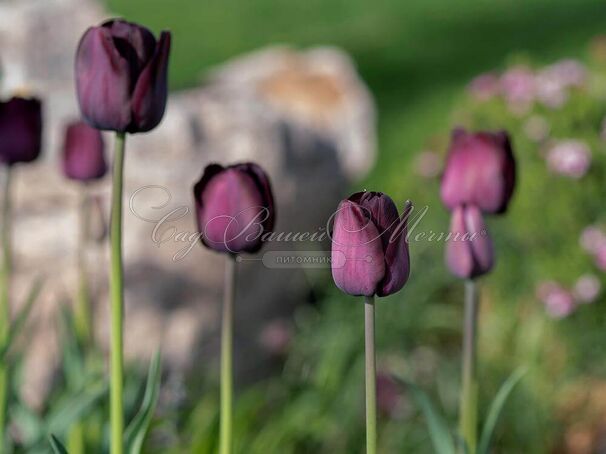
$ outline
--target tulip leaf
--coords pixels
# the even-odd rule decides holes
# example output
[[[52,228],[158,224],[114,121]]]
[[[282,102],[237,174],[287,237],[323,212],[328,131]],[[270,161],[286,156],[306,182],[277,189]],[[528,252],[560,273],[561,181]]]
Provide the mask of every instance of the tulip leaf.
[[[151,361],[148,373],[147,381],[142,403],[138,412],[127,428],[125,434],[126,452],[129,454],[140,454],[144,440],[150,425],[158,399],[160,386],[161,372],[161,358],[160,351],[157,351]]]
[[[34,281],[23,307],[19,312],[12,323],[8,336],[6,340],[0,349],[0,362],[4,361],[15,339],[22,329],[30,313],[32,308],[40,293],[44,283],[44,278],[39,278]]]
[[[461,436],[458,432],[455,434],[456,440],[457,452],[459,452],[463,454],[470,454],[469,452],[469,448],[466,442]]]
[[[430,437],[435,450],[439,454],[455,454],[455,449],[452,436],[445,420],[436,410],[427,394],[413,383],[405,381],[407,388],[413,399],[424,414],[429,431]]]
[[[91,386],[91,389],[72,395],[65,399],[60,400],[54,408],[52,413],[46,417],[47,433],[66,433],[71,426],[89,412],[107,393],[107,386],[104,382]]]
[[[24,447],[27,448],[39,441],[45,439],[47,433],[44,427],[44,423],[41,417],[26,405],[17,397],[16,402],[10,406],[10,417],[11,419],[19,429],[21,441]]]
[[[52,434],[49,437],[49,441],[53,450],[53,454],[68,454],[67,450],[61,442]]]
[[[75,389],[80,389],[84,384],[86,380],[85,357],[78,343],[74,321],[73,313],[67,305],[62,304],[60,314],[61,329],[62,359],[62,364],[63,370],[68,387]]]
[[[478,454],[489,454],[490,445],[496,424],[504,406],[509,396],[515,387],[527,372],[528,371],[526,367],[520,367],[513,372],[502,385],[496,395],[490,407],[482,432],[479,445]]]

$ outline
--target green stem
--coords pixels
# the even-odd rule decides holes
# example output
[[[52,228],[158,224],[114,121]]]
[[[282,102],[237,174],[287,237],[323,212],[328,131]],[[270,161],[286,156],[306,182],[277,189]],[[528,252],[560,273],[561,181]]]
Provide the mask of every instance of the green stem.
[[[377,432],[376,399],[376,373],[375,350],[375,322],[374,297],[365,297],[365,365],[366,387],[366,434],[367,454],[376,454],[377,450]]]
[[[124,425],[123,402],[123,275],[122,252],[122,203],[125,133],[117,133],[116,136],[113,169],[111,220],[110,234],[111,252],[110,288],[111,292],[111,372],[110,395],[111,437],[111,454],[123,454],[123,439]]]
[[[222,313],[221,338],[221,403],[220,426],[220,454],[231,454],[233,447],[232,431],[233,421],[233,310],[235,295],[236,265],[235,257],[230,255],[226,258],[224,288],[224,299]]]
[[[75,310],[75,324],[79,340],[84,347],[89,346],[92,340],[92,324],[89,289],[88,283],[86,253],[87,239],[89,228],[89,200],[87,187],[83,185],[80,195],[80,200],[78,210],[78,221],[79,225],[77,255],[78,279],[78,287],[77,300]]]
[[[3,251],[0,278],[0,342],[3,344],[8,338],[10,327],[10,285],[12,269],[11,226],[11,167],[6,165],[5,169],[2,207],[2,213],[1,238]],[[6,444],[6,434],[8,390],[8,382],[9,376],[7,368],[7,364],[3,362],[0,366],[0,450],[3,451]]]
[[[477,413],[478,395],[477,370],[477,322],[479,301],[477,287],[476,283],[472,280],[467,280],[465,286],[465,308],[463,332],[462,384],[462,389],[460,399],[460,432],[467,446],[467,454],[475,454],[477,445]]]
[[[78,212],[78,238],[76,262],[78,277],[78,286],[74,311],[74,319],[77,338],[81,347],[86,351],[92,344],[92,320],[90,304],[90,298],[88,282],[86,252],[89,227],[89,201],[88,188],[85,183],[81,188],[79,195]],[[83,421],[75,421],[69,430],[68,439],[68,452],[71,454],[83,454],[85,451],[85,433]]]
[[[68,438],[68,443],[67,445],[69,454],[85,454],[85,442],[84,425],[80,422],[76,422],[78,423],[73,424],[69,431]]]

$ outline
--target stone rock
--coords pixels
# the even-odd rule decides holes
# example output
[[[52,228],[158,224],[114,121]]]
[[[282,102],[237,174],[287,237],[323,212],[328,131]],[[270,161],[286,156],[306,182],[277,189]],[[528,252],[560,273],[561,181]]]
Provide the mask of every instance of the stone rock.
[[[347,194],[349,184],[364,176],[375,161],[375,114],[372,98],[348,56],[337,48],[323,47],[300,51],[285,47],[271,47],[235,58],[212,70],[200,86],[171,94],[164,121],[152,133],[127,137],[124,227],[124,254],[126,290],[125,346],[127,357],[145,360],[161,345],[169,369],[198,373],[218,351],[218,319],[220,315],[224,257],[208,251],[189,237],[195,234],[191,188],[209,162],[231,163],[251,159],[263,166],[271,177],[277,203],[277,232],[322,232],[339,200]],[[34,321],[24,393],[29,402],[39,406],[57,358],[53,318],[59,305],[71,300],[75,287],[76,205],[80,187],[62,180],[57,162],[65,121],[78,115],[72,79],[73,56],[80,34],[89,26],[109,17],[98,4],[89,0],[24,0],[0,2],[0,40],[4,95],[17,88],[26,87],[45,99],[45,157],[35,164],[16,169],[14,237],[16,261],[15,303],[16,307],[36,274],[42,271],[50,277]],[[239,265],[236,311],[236,369],[248,381],[264,374],[271,356],[260,337],[270,320],[288,318],[295,306],[307,300],[315,284],[329,280],[329,267],[269,269],[260,259],[268,251],[320,251],[329,248],[329,241],[315,242],[273,242],[265,246],[259,257],[247,256]],[[107,281],[108,253],[106,245],[91,242],[88,255],[95,302],[95,325],[98,341],[107,347],[109,338]],[[104,218],[109,218],[109,178],[89,189],[103,201]],[[69,11],[70,27],[56,26],[64,15]],[[114,139],[108,133],[106,142],[110,149]]]

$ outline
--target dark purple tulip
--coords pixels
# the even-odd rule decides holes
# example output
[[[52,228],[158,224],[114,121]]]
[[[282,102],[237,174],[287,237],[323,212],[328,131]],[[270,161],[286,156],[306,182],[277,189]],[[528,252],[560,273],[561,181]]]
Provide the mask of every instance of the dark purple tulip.
[[[34,98],[29,99],[14,97],[5,102],[0,102],[0,160],[7,165],[12,165],[19,162],[30,162],[36,159],[40,154],[42,137],[42,121],[41,104],[39,100]]]
[[[139,25],[122,20],[114,19],[87,30],[81,39],[76,53],[75,75],[78,98],[82,114],[88,123],[98,129],[133,133],[149,131],[158,125],[164,114],[167,96],[167,75],[171,36],[170,32],[162,31],[158,42],[148,29]]]
[[[235,254],[243,252],[254,253],[262,247],[262,235],[272,231],[275,219],[274,201],[269,178],[261,167],[253,163],[242,163],[226,167],[216,164],[207,165],[200,179],[193,188],[198,227],[204,245],[216,251]]]
[[[337,286],[346,293],[357,296],[387,296],[400,290],[409,278],[410,265],[408,244],[406,240],[407,230],[407,220],[412,207],[408,202],[400,218],[394,203],[390,197],[380,192],[359,192],[341,202],[335,215],[332,238],[332,275]]]
[[[104,142],[100,131],[81,121],[69,124],[66,129],[63,151],[63,170],[66,177],[74,180],[87,181],[98,179],[104,176],[107,170],[107,166],[104,153]]]
[[[487,213],[502,213],[506,211],[510,199],[513,193],[515,182],[515,162],[508,134],[504,131],[494,133],[488,132],[469,133],[462,129],[454,129],[452,136],[451,143],[441,187],[441,195],[443,202],[449,210],[453,210],[458,206],[464,204],[474,205]]]
[[[494,263],[494,259],[492,242],[485,225],[480,209],[474,205],[456,207],[452,214],[450,229],[451,236],[446,247],[446,261],[449,268],[454,275],[460,278],[473,279],[490,271]]]

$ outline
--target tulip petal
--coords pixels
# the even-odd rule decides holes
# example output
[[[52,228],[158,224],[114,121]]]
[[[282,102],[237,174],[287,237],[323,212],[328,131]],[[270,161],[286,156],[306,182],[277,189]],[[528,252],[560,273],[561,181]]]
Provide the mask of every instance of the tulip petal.
[[[206,207],[204,203],[203,194],[206,187],[211,179],[216,175],[220,173],[224,170],[224,166],[214,163],[206,166],[200,179],[193,187],[194,203],[196,211],[196,218],[198,231],[203,233],[205,226],[203,219],[203,213]],[[206,245],[203,236],[201,241]]]
[[[156,49],[156,40],[152,33],[145,27],[119,19],[112,19],[102,24],[102,27],[107,28],[111,33],[115,46],[118,51],[131,65],[131,79],[134,84],[143,69],[155,53]]]
[[[263,201],[263,205],[267,212],[267,217],[263,223],[263,228],[266,233],[273,230],[275,222],[276,211],[274,199],[270,181],[268,176],[260,166],[251,162],[234,165],[233,167],[239,170],[243,170],[251,176],[257,185]]]
[[[456,276],[462,278],[468,278],[472,276],[474,267],[472,254],[469,246],[463,237],[466,233],[466,228],[464,218],[464,206],[458,206],[452,213],[450,228],[451,237],[447,243],[446,248],[446,263],[451,272]]]
[[[461,278],[472,279],[488,272],[493,268],[494,257],[491,239],[485,226],[480,209],[472,205],[468,207],[460,206],[453,211],[450,228],[451,236],[446,247],[446,261],[449,268],[454,275]]]
[[[362,207],[362,209],[367,210],[370,218],[379,231],[384,249],[387,247],[391,235],[399,223],[397,207],[391,198],[387,195],[380,192],[366,191],[353,194],[349,199]]]
[[[83,122],[76,122],[69,125],[66,130],[63,151],[63,170],[66,177],[74,180],[87,181],[98,179],[104,176],[107,170],[107,165],[104,153],[104,143],[100,131]]]
[[[505,131],[500,131],[495,134],[496,140],[500,142],[502,149],[505,150],[503,157],[502,170],[502,174],[504,182],[503,195],[502,202],[495,212],[498,214],[505,212],[508,204],[514,192],[516,180],[516,165],[510,138],[508,133]]]
[[[12,165],[19,162],[30,162],[36,159],[39,155],[41,150],[42,132],[42,119],[41,104],[39,100],[35,99],[27,99],[15,97],[6,102],[0,103],[0,161],[8,165]]]
[[[374,295],[378,284],[385,277],[385,266],[382,242],[378,231],[368,215],[368,210],[365,210],[356,203],[346,199],[339,206],[334,222],[332,238],[332,275],[337,286],[346,293],[356,296],[364,295],[369,296]]]
[[[113,40],[109,29],[102,27],[93,27],[88,29],[80,41],[76,56],[75,75],[78,99],[82,113],[87,122],[98,129],[125,132],[131,122],[130,88],[131,82],[131,76],[128,62],[122,57],[114,46]]]
[[[167,80],[169,55],[171,43],[171,34],[168,32],[162,32],[153,57],[145,67],[141,73],[135,87],[132,98],[132,102],[133,124],[128,132],[146,132],[156,127],[160,122],[165,112],[168,89],[168,84]]]
[[[446,167],[442,180],[441,195],[444,204],[451,210],[460,205],[466,204],[478,206],[482,211],[490,213],[501,213],[505,211],[513,192],[515,184],[515,163],[509,138],[506,132],[502,131],[497,133],[482,132],[478,133],[468,133],[461,129],[457,129],[453,131],[451,144]]]
[[[492,269],[494,262],[494,257],[492,241],[490,237],[481,212],[476,206],[468,206],[465,210],[465,223],[467,227],[467,231],[476,235],[470,243],[472,253],[474,260],[474,277],[486,273]]]
[[[265,214],[262,196],[254,179],[250,174],[234,166],[225,168],[215,164],[207,167],[201,179],[194,187],[194,195],[196,199],[197,217],[199,231],[203,234],[202,241],[206,246],[219,252],[226,252],[234,254],[242,252],[255,252],[262,246],[261,237],[263,230],[262,220]]]
[[[388,238],[388,243],[385,249],[385,276],[381,283],[377,292],[378,296],[386,296],[395,293],[403,288],[409,277],[410,271],[410,266],[409,245],[407,239],[407,227],[408,219],[412,211],[412,204],[407,202],[397,224]]]

